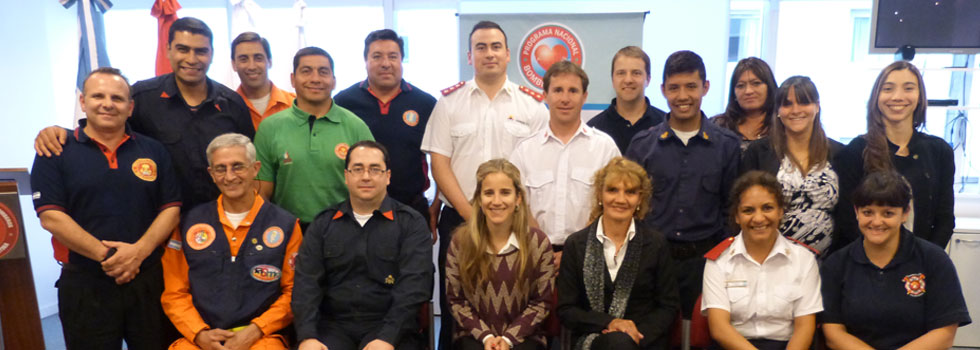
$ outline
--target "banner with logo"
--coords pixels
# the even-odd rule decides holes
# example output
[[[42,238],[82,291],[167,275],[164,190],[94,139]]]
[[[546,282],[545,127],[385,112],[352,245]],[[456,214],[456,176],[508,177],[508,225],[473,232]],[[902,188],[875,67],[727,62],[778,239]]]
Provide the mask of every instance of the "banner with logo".
[[[612,58],[619,49],[628,45],[642,46],[642,34],[645,12],[624,13],[564,14],[463,14],[459,15],[460,35],[460,78],[467,81],[473,77],[473,67],[468,63],[469,35],[473,25],[485,19],[498,23],[506,33],[511,58],[508,67],[508,77],[512,82],[542,91],[542,77],[551,64],[566,59],[581,65],[590,78],[586,108],[605,108],[615,96],[611,82],[611,68]]]
[[[16,187],[12,186],[15,190],[7,191],[0,191],[0,260],[7,259],[22,259],[26,257],[25,246],[25,241],[26,237],[22,234],[23,223],[22,223],[19,199],[16,191]]]

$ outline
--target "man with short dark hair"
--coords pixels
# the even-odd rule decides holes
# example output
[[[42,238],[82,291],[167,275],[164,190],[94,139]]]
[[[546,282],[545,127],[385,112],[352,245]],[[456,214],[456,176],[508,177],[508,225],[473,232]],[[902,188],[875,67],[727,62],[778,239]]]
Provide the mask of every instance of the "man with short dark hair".
[[[384,146],[374,141],[360,141],[351,146],[346,159],[345,182],[350,195],[348,199],[320,213],[309,227],[297,258],[295,285],[292,302],[300,350],[412,350],[422,348],[418,331],[417,316],[420,306],[431,299],[433,274],[431,262],[432,246],[424,218],[416,211],[386,195],[391,176],[388,153]]]
[[[256,159],[255,149],[249,138],[240,134],[228,133],[211,140],[206,150],[211,176],[222,193],[216,200],[194,208],[181,219],[180,229],[173,233],[163,256],[165,287],[161,300],[164,310],[183,337],[172,344],[170,350],[239,349],[284,350],[288,347],[283,337],[275,333],[291,323],[292,317],[290,306],[293,284],[294,262],[303,238],[296,217],[274,204],[265,202],[254,190],[254,179],[261,165]]]
[[[232,41],[231,48],[232,68],[238,74],[241,83],[237,91],[248,107],[253,125],[256,130],[261,122],[267,117],[289,108],[295,98],[295,94],[278,88],[269,80],[268,71],[272,64],[272,59],[269,42],[264,38],[253,32],[243,32]]]
[[[424,132],[436,100],[432,96],[402,79],[403,39],[390,29],[372,31],[365,39],[364,56],[368,79],[352,85],[335,96],[336,103],[350,110],[367,124],[375,138],[391,152],[392,181],[387,191],[391,197],[421,213],[433,228],[438,214],[439,199],[435,199],[431,208],[425,194],[429,185],[428,164],[425,153],[420,149]]]
[[[509,157],[517,143],[545,125],[548,120],[548,112],[541,100],[543,95],[507,80],[506,70],[510,55],[505,33],[499,25],[490,21],[482,21],[475,24],[469,36],[468,63],[474,66],[474,78],[442,90],[442,96],[436,104],[424,135],[421,149],[431,155],[433,174],[444,206],[438,222],[439,245],[440,303],[442,314],[439,349],[447,350],[451,344],[453,322],[445,296],[445,260],[453,230],[471,216],[473,209],[468,201],[476,187],[476,170],[481,163],[491,159]]]
[[[670,246],[672,255],[677,263],[679,292],[681,300],[681,310],[684,318],[690,319],[694,303],[700,294],[706,253],[726,236],[725,220],[730,188],[737,175],[741,151],[738,138],[728,130],[709,123],[700,108],[702,100],[709,87],[703,62],[700,56],[690,51],[679,51],[670,55],[665,64],[661,90],[670,108],[665,122],[636,134],[625,155],[643,166],[652,180],[655,189],[650,202],[655,204],[644,220],[646,224],[663,232]]]
[[[619,50],[613,58],[611,71],[612,83],[616,96],[611,102],[608,108],[588,121],[588,125],[609,134],[615,141],[621,153],[625,153],[633,137],[639,132],[661,123],[664,119],[664,112],[650,104],[649,98],[645,97],[645,89],[651,80],[649,56],[640,48],[636,46],[628,46]]]
[[[275,114],[264,120],[254,140],[258,159],[263,165],[258,174],[261,195],[299,217],[304,232],[306,227],[321,210],[345,200],[347,192],[343,185],[344,173],[344,163],[350,145],[359,141],[374,139],[366,124],[350,111],[333,103],[331,93],[335,85],[333,60],[327,52],[317,47],[309,47],[298,50],[293,60],[294,72],[290,75],[297,97],[291,108]]]
[[[133,110],[129,84],[117,69],[99,68],[91,73],[84,82],[80,104],[86,116],[70,134],[60,154],[52,157],[36,156],[31,172],[34,206],[44,229],[52,233],[54,238],[70,250],[64,260],[61,275],[57,283],[59,312],[67,347],[71,349],[121,349],[124,338],[129,349],[165,349],[170,340],[166,331],[170,327],[160,306],[159,296],[163,289],[160,245],[177,223],[181,198],[170,156],[161,143],[129,129],[126,122]]]
[[[581,110],[588,97],[588,76],[580,66],[566,59],[555,63],[548,69],[543,79],[544,95],[549,107],[550,120],[547,127],[536,131],[533,137],[526,139],[518,144],[509,159],[521,172],[522,182],[527,188],[527,201],[533,218],[548,236],[556,253],[556,262],[560,262],[562,248],[567,237],[588,225],[590,212],[593,186],[592,177],[613,158],[621,155],[615,143],[610,136],[584,124],[581,119]]]
[[[182,194],[184,211],[216,198],[219,193],[207,170],[204,148],[216,136],[229,132],[237,132],[250,137],[254,135],[254,129],[245,103],[237,93],[206,76],[213,56],[212,42],[214,38],[209,27],[201,20],[191,17],[184,17],[175,21],[170,28],[167,54],[174,72],[138,82],[132,86],[131,93],[135,106],[129,123],[133,130],[162,142],[173,158]],[[59,154],[67,135],[61,127],[48,127],[40,132],[35,142],[35,149],[39,155]]]

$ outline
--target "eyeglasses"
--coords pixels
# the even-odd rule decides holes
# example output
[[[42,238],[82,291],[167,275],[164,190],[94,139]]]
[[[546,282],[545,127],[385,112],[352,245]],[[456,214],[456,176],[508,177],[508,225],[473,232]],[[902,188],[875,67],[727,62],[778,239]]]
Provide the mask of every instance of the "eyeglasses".
[[[215,175],[220,176],[225,176],[229,169],[237,175],[243,175],[246,171],[248,167],[242,163],[235,163],[230,168],[225,165],[218,165],[211,168],[211,170]]]
[[[367,168],[361,167],[354,167],[356,168],[346,169],[347,172],[355,176],[362,176],[366,172],[372,177],[376,177],[380,176],[388,171],[388,169],[383,169],[376,167]]]

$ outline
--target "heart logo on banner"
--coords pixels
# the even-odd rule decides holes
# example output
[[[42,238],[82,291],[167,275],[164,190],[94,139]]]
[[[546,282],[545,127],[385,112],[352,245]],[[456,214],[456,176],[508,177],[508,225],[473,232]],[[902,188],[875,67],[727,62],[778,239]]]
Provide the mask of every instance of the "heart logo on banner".
[[[546,70],[550,68],[551,65],[560,61],[568,58],[568,53],[566,48],[562,44],[557,44],[552,47],[545,45],[538,46],[535,50],[535,57],[539,65]]]

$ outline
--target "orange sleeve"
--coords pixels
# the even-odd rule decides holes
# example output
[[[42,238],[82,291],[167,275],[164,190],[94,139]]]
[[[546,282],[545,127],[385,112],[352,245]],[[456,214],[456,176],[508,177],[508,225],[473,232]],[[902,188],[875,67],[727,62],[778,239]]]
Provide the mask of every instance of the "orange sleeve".
[[[205,322],[193,305],[192,297],[189,291],[188,266],[183,252],[180,232],[178,227],[173,233],[168,241],[161,260],[163,268],[165,287],[161,297],[161,303],[164,311],[179,332],[192,343],[199,332],[210,328]]]
[[[280,284],[282,292],[279,298],[263,313],[250,322],[258,326],[264,335],[268,335],[283,328],[292,322],[293,316],[290,305],[294,280],[294,267],[295,259],[302,241],[302,233],[299,225],[299,221],[297,220],[290,239],[287,245],[283,262],[282,275],[280,279]]]

